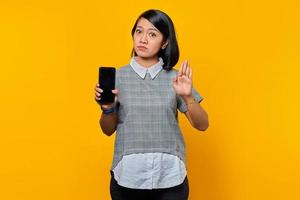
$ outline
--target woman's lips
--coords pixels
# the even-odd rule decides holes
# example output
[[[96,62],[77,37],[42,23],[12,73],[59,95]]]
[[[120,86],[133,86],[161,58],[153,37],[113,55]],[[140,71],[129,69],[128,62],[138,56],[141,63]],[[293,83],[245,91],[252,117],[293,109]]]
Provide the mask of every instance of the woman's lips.
[[[147,48],[143,46],[138,46],[136,47],[140,50],[144,50],[143,51],[147,50]]]

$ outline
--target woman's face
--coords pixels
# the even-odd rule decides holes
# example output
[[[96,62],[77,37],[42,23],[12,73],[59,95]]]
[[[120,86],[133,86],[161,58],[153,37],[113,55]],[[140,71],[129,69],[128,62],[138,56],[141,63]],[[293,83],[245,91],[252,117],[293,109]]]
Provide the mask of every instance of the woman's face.
[[[163,39],[163,34],[156,28],[155,28],[153,24],[146,19],[145,18],[141,18],[138,22],[133,36],[134,48],[134,49],[138,56],[145,58],[151,58],[157,56],[158,53],[161,48],[166,48],[164,47],[168,44],[167,43],[163,43],[164,37]]]

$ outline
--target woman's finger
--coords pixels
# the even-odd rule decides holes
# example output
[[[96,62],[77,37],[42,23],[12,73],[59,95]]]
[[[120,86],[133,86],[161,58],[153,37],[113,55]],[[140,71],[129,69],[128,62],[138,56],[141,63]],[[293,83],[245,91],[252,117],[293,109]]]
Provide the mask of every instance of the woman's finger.
[[[192,79],[192,68],[190,68],[189,77],[188,75],[189,79]]]
[[[183,75],[182,74],[183,63],[182,63],[179,70],[178,75],[179,76]]]
[[[100,88],[95,88],[95,91],[102,93],[104,91]]]
[[[96,102],[97,101],[101,100],[101,98],[99,97],[95,97]]]
[[[189,77],[191,67],[190,69],[190,67],[188,61],[187,64],[186,76]]]
[[[186,59],[183,64],[183,66],[182,75],[186,75]]]
[[[97,92],[94,94],[98,97],[102,96],[100,95],[102,94]]]

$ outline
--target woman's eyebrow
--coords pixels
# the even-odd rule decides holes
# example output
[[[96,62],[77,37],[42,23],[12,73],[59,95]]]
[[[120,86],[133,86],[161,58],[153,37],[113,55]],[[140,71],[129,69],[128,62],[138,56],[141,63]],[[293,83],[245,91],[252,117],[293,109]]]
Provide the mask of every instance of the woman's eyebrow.
[[[158,32],[158,30],[154,28],[150,28],[147,30],[153,30]],[[143,30],[143,27],[141,26],[137,26],[137,28],[142,28]]]

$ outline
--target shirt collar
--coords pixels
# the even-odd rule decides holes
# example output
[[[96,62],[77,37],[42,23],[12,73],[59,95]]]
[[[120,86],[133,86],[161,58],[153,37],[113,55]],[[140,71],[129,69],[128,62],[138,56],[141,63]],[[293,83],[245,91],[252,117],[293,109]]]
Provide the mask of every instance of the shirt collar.
[[[162,67],[164,63],[162,58],[160,57],[159,56],[159,61],[153,65],[147,68],[141,65],[136,61],[135,56],[133,56],[130,61],[130,64],[133,69],[140,77],[144,79],[146,75],[146,73],[150,73],[152,79],[154,79],[157,74],[162,70]]]

